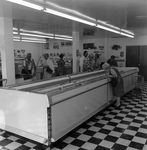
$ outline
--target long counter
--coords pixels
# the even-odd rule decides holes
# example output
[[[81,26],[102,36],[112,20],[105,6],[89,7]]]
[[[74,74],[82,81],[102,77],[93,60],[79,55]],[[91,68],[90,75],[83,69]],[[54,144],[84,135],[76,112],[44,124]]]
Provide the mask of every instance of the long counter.
[[[113,94],[113,89],[110,82],[111,81],[105,74],[105,70],[100,70],[98,71],[69,75],[61,77],[55,78],[51,80],[45,80],[37,82],[33,82],[29,84],[23,84],[8,86],[10,87],[0,88],[0,128],[14,133],[36,141],[43,144],[50,145],[50,143],[56,141],[79,125],[98,112],[110,104],[115,100]],[[122,68],[117,68],[123,77],[125,94],[126,93],[134,88],[137,81],[134,77],[138,75],[138,68],[124,68],[120,67]]]

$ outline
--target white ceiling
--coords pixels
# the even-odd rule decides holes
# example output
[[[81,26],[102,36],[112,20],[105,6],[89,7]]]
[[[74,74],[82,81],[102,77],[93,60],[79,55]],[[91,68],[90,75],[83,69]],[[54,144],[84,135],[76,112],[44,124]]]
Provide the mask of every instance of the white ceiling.
[[[99,20],[105,21],[110,24],[123,28],[134,31],[136,35],[136,36],[143,35],[147,35],[147,4],[147,0],[46,0],[49,2],[54,3],[60,6],[71,9],[75,10],[81,13],[96,19]],[[30,30],[37,30],[45,32],[60,34],[66,34],[71,35],[72,33],[72,21],[62,18],[48,14],[44,12],[39,11],[24,7],[16,4],[12,4],[12,10],[13,26],[16,27],[25,29]],[[83,28],[93,28],[81,24],[80,26],[80,30],[81,34],[83,32]],[[136,16],[146,16],[144,19],[137,19]],[[104,35],[105,35],[103,31],[100,32]]]

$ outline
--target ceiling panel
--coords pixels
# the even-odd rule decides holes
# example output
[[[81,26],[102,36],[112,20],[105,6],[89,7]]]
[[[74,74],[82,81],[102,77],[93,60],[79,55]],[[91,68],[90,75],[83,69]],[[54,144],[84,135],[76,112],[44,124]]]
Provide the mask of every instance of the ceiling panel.
[[[106,21],[106,22],[119,27],[134,31],[137,30],[137,35],[139,35],[143,33],[141,31],[139,34],[139,28],[143,28],[146,29],[147,27],[147,17],[146,17],[142,19],[137,19],[136,16],[147,16],[147,0],[46,0],[49,2],[63,7],[75,10],[81,13],[89,16],[98,20]],[[39,11],[38,11],[21,6],[16,4],[12,4],[13,20],[14,27],[22,28],[30,30],[37,30],[45,32],[49,32],[60,34],[66,34],[70,35],[72,34],[73,22],[67,19],[62,18],[55,16]],[[86,26],[81,24],[80,27],[80,32],[82,33],[84,27]],[[90,28],[92,27],[87,27]]]

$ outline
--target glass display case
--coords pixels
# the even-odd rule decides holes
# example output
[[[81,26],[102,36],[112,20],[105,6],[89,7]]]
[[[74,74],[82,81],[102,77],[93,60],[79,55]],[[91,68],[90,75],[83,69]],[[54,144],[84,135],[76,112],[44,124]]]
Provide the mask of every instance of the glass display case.
[[[44,80],[37,82],[33,82],[29,84],[12,85],[6,88],[0,88],[0,112],[2,117],[0,120],[0,128],[17,134],[44,144],[48,145],[52,142],[56,141],[82,123],[104,108],[110,104],[115,101],[113,94],[113,89],[110,83],[111,79],[105,75],[105,70],[100,70],[98,71],[68,75],[60,77],[51,79],[53,80]],[[124,83],[125,93],[134,88],[136,80],[135,82],[132,77],[138,74],[138,68],[118,68],[122,76]]]

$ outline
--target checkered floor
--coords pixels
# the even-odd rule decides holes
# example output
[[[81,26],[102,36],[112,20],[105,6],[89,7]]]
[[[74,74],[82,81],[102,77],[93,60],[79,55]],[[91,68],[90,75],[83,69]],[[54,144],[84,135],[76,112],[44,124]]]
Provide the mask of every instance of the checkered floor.
[[[145,84],[143,88],[142,100],[140,95],[138,96],[134,95],[130,92],[121,98],[121,106],[116,108],[113,104],[111,105],[101,112],[100,112],[78,127],[71,132],[65,137],[53,144],[52,149],[50,150],[147,150],[147,84]],[[0,150],[45,150],[46,148],[39,144],[24,138],[18,136],[8,132],[1,131],[0,136]]]

